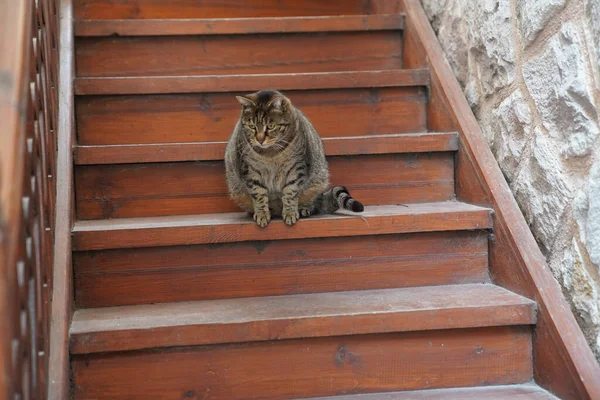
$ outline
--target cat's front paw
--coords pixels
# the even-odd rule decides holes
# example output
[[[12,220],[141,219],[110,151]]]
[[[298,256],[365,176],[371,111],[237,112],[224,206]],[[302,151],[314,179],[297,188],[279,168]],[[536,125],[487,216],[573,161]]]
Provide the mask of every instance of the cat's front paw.
[[[299,217],[299,213],[297,209],[292,210],[284,211],[282,217],[284,221],[287,225],[293,225],[298,221]]]
[[[256,211],[253,216],[254,221],[261,227],[266,227],[269,223],[271,218],[270,213],[271,212],[265,211]]]

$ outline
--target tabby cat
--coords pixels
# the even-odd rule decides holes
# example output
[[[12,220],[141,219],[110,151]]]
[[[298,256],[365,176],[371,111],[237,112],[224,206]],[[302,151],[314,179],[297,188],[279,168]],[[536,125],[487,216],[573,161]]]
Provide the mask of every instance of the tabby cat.
[[[344,186],[336,186],[328,190],[329,174],[321,139],[313,126],[300,110],[294,107],[289,99],[279,92],[272,90],[263,90],[244,96],[237,96],[237,100],[241,103],[241,114],[227,145],[225,156],[226,176],[231,198],[243,209],[252,214],[254,219],[259,226],[266,227],[272,216],[281,216],[287,225],[294,225],[299,218],[319,213],[331,213],[341,208],[357,212],[363,211],[363,205],[351,197]]]

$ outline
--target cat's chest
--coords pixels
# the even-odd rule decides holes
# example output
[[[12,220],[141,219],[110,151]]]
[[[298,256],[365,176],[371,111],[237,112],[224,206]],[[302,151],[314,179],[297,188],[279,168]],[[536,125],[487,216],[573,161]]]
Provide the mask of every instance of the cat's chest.
[[[279,166],[269,165],[265,170],[264,179],[264,183],[270,193],[275,194],[280,194],[283,189],[285,182],[285,175],[286,177],[285,169],[285,165]]]
[[[270,194],[280,194],[285,184],[285,181],[289,167],[286,162],[272,163],[257,162],[253,167],[260,172],[259,182],[265,186]]]

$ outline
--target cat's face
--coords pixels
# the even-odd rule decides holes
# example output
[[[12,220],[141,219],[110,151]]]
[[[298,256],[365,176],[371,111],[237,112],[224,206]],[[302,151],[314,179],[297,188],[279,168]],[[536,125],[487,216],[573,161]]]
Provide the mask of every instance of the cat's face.
[[[288,99],[278,92],[272,91],[262,91],[246,96],[236,96],[242,107],[241,123],[245,135],[254,150],[261,153],[267,152],[278,152],[282,150],[287,146],[289,139],[285,137],[286,129],[290,122],[290,109],[291,105]]]

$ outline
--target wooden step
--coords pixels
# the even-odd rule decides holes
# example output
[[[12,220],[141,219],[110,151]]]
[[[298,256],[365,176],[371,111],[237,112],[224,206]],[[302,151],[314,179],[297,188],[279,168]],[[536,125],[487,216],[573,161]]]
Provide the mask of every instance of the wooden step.
[[[488,234],[484,232],[457,231],[405,234],[379,235],[230,243],[88,251],[73,252],[73,264],[76,308],[86,308],[232,298],[357,290],[489,282],[488,267]]]
[[[223,160],[226,145],[227,141],[212,141],[208,142],[126,144],[108,145],[79,145],[75,147],[74,161],[76,165],[91,165],[137,163],[164,162],[199,161]],[[458,150],[458,132],[425,132],[419,133],[395,134],[323,138],[326,156],[378,154],[435,152],[454,151]]]
[[[77,126],[77,141],[79,145],[152,144],[190,142],[210,142],[227,141],[240,114],[240,105],[234,96],[243,90],[239,87],[237,92],[144,95],[122,96],[77,96],[75,109]],[[323,90],[308,90],[300,86],[284,92],[300,110],[310,119],[322,138],[368,136],[390,134],[418,133],[427,131],[426,112],[427,97],[425,88],[420,86],[403,86],[402,80],[394,81],[399,87],[371,88],[367,86],[341,89],[329,88],[333,82],[323,81]],[[281,81],[269,83],[285,85],[291,76],[285,76]],[[237,81],[234,86],[246,85],[243,81]],[[108,87],[100,85],[98,89],[105,91]],[[363,73],[355,73],[356,77],[365,77]],[[139,86],[139,90],[149,90],[145,87]]]
[[[75,176],[77,215],[79,219],[118,218],[240,211],[238,207],[229,200],[222,161],[195,162],[183,162],[182,157],[174,159],[175,163],[134,164],[103,165],[109,160],[120,162],[136,161],[141,162],[155,161],[179,155],[196,155],[209,159],[222,159],[226,142],[203,143],[183,144],[162,145],[158,144],[132,145],[82,146],[84,162],[92,165],[75,167]],[[403,135],[375,135],[364,137],[325,138],[327,154],[352,155],[348,157],[329,157],[332,184],[343,184],[366,205],[373,205],[440,201],[451,200],[454,195],[454,163],[452,154],[441,152],[429,154],[402,154],[423,151],[454,150],[458,147],[456,133],[426,133]],[[132,155],[139,158],[119,159],[119,149],[134,149]],[[355,171],[350,177],[347,170]],[[388,154],[397,150],[400,154]],[[172,150],[163,153],[164,148]],[[86,154],[92,156],[85,160]]]
[[[298,338],[479,327],[535,324],[535,302],[490,284],[457,285],[295,295],[115,307],[77,310],[74,314],[70,330],[71,352],[75,354],[132,350],[151,348],[245,342]]]
[[[225,169],[223,161],[188,161],[172,163],[99,165],[79,166],[75,169],[75,198],[78,219],[121,218],[230,212],[241,211],[230,199],[225,179]],[[454,158],[451,152],[406,154],[384,154],[328,157],[331,185],[342,185],[347,187],[354,197],[366,205],[402,204],[452,200],[454,196]]]
[[[159,36],[160,30],[151,36],[116,36],[76,37],[75,42],[76,77],[155,76],[222,75],[319,72],[330,72],[355,70],[370,71],[402,68],[403,56],[402,30],[385,30],[362,30],[323,32],[280,33],[276,30],[271,33],[212,35],[179,35]],[[216,22],[217,29],[222,25]]]
[[[305,16],[363,14],[371,12],[371,5],[363,0],[350,0],[327,2],[320,0],[304,0],[300,2],[293,0],[261,0],[260,5],[246,0],[134,0],[73,0],[75,20],[88,19],[145,19],[168,18],[237,18],[270,17]]]
[[[300,221],[292,227],[287,226],[280,220],[273,220],[266,229],[259,228],[246,213],[228,213],[142,218],[127,218],[107,220],[76,221],[73,230],[73,250],[94,250],[116,248],[143,247],[216,243],[261,240],[270,240],[365,235],[421,232],[488,229],[492,227],[491,209],[453,201],[448,202],[424,203],[405,205],[368,206],[363,213],[357,214],[340,211],[333,215],[314,216]]]
[[[75,21],[75,35],[80,37],[91,36],[158,36],[248,34],[277,33],[342,32],[400,30],[404,28],[404,14],[377,14],[375,15],[342,15],[320,16],[280,17],[228,18],[143,19],[91,19]]]
[[[383,393],[365,394],[313,398],[309,399],[295,399],[298,400],[496,400],[500,399],[513,400],[560,400],[547,391],[532,383],[516,385],[492,386],[465,388],[441,389]]]
[[[71,359],[73,384],[76,399],[104,398],[116,399],[153,398],[209,398],[213,400],[245,400],[249,398],[272,400],[375,392],[526,383],[532,380],[531,330],[529,326],[507,326],[501,327],[324,337],[174,348],[74,355]]]
[[[75,94],[80,95],[145,94],[193,93],[206,92],[247,92],[256,91],[267,88],[275,88],[279,90],[340,89],[427,86],[429,82],[429,70],[425,68],[416,69],[387,69],[363,71],[359,70],[346,70],[322,72],[284,73],[269,73],[213,75],[133,76],[87,77],[75,78]]]

